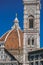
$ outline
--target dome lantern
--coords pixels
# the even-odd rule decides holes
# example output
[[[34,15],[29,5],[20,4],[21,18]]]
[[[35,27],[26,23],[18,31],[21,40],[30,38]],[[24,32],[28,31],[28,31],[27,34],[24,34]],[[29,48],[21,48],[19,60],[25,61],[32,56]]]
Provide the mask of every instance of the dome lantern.
[[[20,22],[19,21],[17,17],[17,13],[16,12],[16,17],[14,21],[16,23]]]
[[[16,12],[16,16],[14,20],[14,24],[12,28],[15,29],[13,28],[17,29],[20,28],[19,25],[19,21],[17,17],[17,13]]]

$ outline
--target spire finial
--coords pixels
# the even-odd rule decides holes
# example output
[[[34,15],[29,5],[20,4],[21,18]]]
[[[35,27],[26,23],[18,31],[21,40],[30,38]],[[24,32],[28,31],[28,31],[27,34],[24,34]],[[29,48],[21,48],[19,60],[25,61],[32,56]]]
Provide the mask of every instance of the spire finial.
[[[16,16],[17,18],[17,14],[16,12]]]

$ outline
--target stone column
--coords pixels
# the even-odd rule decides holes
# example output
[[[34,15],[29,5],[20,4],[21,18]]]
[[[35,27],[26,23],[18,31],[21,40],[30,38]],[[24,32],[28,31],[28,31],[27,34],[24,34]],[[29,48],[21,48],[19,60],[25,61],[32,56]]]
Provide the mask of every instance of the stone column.
[[[24,36],[23,45],[23,65],[25,65],[25,51],[26,53],[25,46],[25,40],[26,36],[24,32]]]

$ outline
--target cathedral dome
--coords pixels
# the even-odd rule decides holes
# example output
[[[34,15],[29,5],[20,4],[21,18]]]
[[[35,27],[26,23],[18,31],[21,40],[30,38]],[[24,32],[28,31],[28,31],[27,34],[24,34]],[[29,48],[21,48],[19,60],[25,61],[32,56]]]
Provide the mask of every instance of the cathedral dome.
[[[22,49],[23,47],[23,33],[20,28],[18,22],[20,21],[17,19],[17,15],[14,21],[15,23],[10,31],[9,31],[0,38],[0,41],[4,41],[5,47],[5,48],[10,50],[13,49]]]
[[[5,41],[5,47],[6,49],[19,49],[19,48],[22,49],[23,46],[23,32],[20,30],[17,31],[16,29],[11,31],[10,34],[9,33],[7,34],[8,35],[8,37],[6,36],[6,38],[5,39],[7,40]],[[18,31],[19,31],[19,35],[18,35]],[[20,39],[19,39],[19,35],[20,35]],[[9,35],[8,34],[9,34]]]

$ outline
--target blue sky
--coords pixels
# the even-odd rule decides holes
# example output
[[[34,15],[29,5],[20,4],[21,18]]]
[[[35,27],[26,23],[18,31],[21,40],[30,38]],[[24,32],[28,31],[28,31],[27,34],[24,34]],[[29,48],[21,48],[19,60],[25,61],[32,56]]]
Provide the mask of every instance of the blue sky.
[[[18,14],[18,18],[20,22],[19,24],[20,24],[21,29],[23,29],[23,5],[22,0],[0,0],[0,37],[6,32],[10,29],[11,29],[11,28],[14,23],[13,21],[16,15],[17,12]],[[41,28],[40,33],[40,44],[42,48],[43,46],[43,0],[41,0],[41,7],[40,20],[40,30]]]

